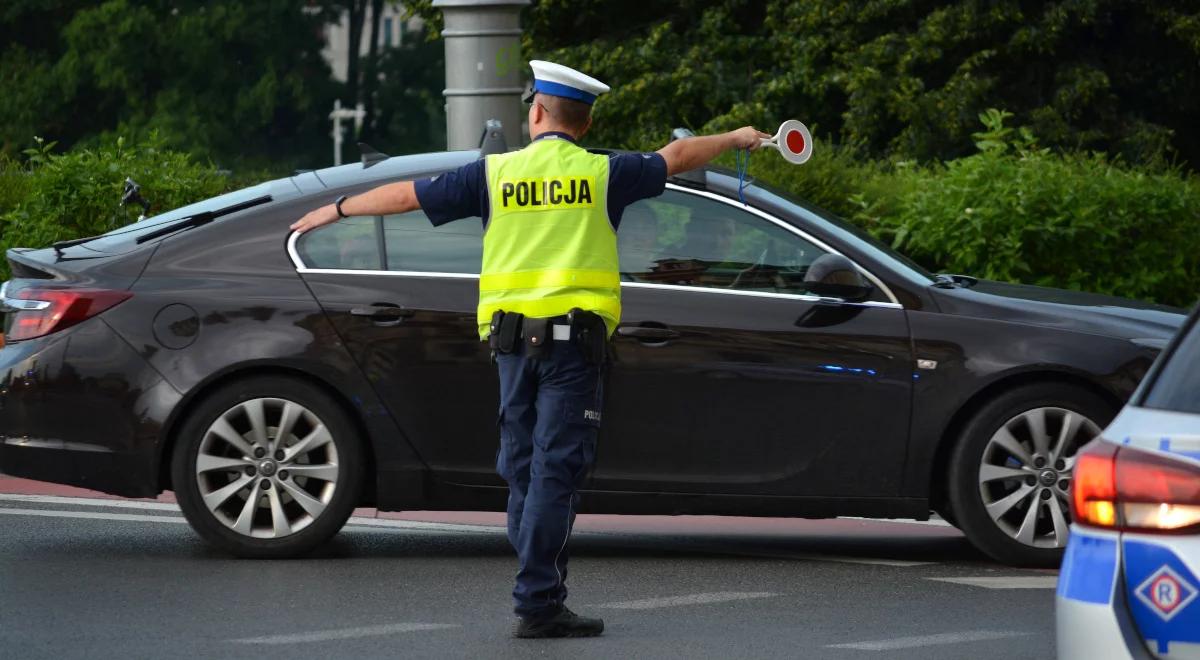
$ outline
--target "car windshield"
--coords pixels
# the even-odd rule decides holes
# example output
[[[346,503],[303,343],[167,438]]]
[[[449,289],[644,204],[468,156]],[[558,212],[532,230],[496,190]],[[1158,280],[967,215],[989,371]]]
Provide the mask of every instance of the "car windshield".
[[[271,183],[267,182],[200,201],[114,229],[80,246],[89,250],[106,253],[118,253],[135,249],[137,238],[155,229],[184,218],[204,211],[222,208],[269,194]]]
[[[815,217],[831,226],[832,230],[842,232],[867,245],[872,250],[900,263],[914,273],[918,278],[933,282],[937,279],[935,275],[908,257],[896,251],[863,229],[821,208],[794,200],[786,193],[756,180],[753,184],[745,189],[744,194],[752,200],[759,202],[768,206],[781,207],[797,215]]]
[[[1145,407],[1200,414],[1200,369],[1195,368],[1200,361],[1200,308],[1193,313],[1191,322],[1185,328],[1186,335],[1182,337],[1174,351],[1168,356],[1157,377],[1153,382],[1143,401]]]

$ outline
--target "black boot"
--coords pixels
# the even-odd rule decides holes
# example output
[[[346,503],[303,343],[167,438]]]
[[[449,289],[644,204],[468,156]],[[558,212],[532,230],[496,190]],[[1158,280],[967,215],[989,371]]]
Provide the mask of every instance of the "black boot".
[[[547,616],[535,617],[519,617],[514,633],[516,638],[548,638],[571,637],[585,637],[598,636],[603,632],[604,624],[602,619],[583,617],[577,615],[564,606],[557,613]]]

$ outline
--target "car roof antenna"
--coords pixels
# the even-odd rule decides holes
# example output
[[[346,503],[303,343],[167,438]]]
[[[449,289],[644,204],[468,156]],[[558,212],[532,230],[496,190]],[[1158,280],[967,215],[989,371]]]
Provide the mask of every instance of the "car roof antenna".
[[[704,188],[707,184],[707,178],[703,167],[678,173],[671,177],[672,181],[677,183]],[[682,127],[678,127],[672,130],[670,138],[670,142],[686,138],[693,137],[694,133],[689,129]]]
[[[501,121],[493,118],[485,121],[484,128],[480,141],[479,148],[481,158],[491,154],[495,154],[504,153],[508,151],[507,143],[504,135]]]
[[[365,142],[358,142],[357,145],[360,151],[364,170],[377,163],[388,159],[390,156],[377,150]]]

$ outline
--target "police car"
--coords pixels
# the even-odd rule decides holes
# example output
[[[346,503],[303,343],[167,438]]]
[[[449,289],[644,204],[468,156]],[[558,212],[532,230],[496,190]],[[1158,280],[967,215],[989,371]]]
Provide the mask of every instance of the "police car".
[[[1081,450],[1076,459],[1072,495],[1074,522],[1058,582],[1056,614],[1059,658],[1200,658],[1200,367],[1200,307],[1164,353],[1124,409],[1100,437]]]

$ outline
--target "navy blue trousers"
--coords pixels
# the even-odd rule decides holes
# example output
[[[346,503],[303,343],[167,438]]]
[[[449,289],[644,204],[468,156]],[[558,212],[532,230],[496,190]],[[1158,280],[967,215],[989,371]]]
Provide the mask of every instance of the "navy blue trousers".
[[[497,472],[510,484],[507,510],[508,538],[519,556],[519,569],[513,594],[516,614],[535,617],[557,611],[567,596],[567,545],[578,502],[578,491],[594,460],[601,412],[602,386],[599,368],[586,362],[575,344],[555,340],[542,358],[527,359],[523,344],[514,353],[497,355],[500,384],[500,415],[501,445],[497,460]]]

